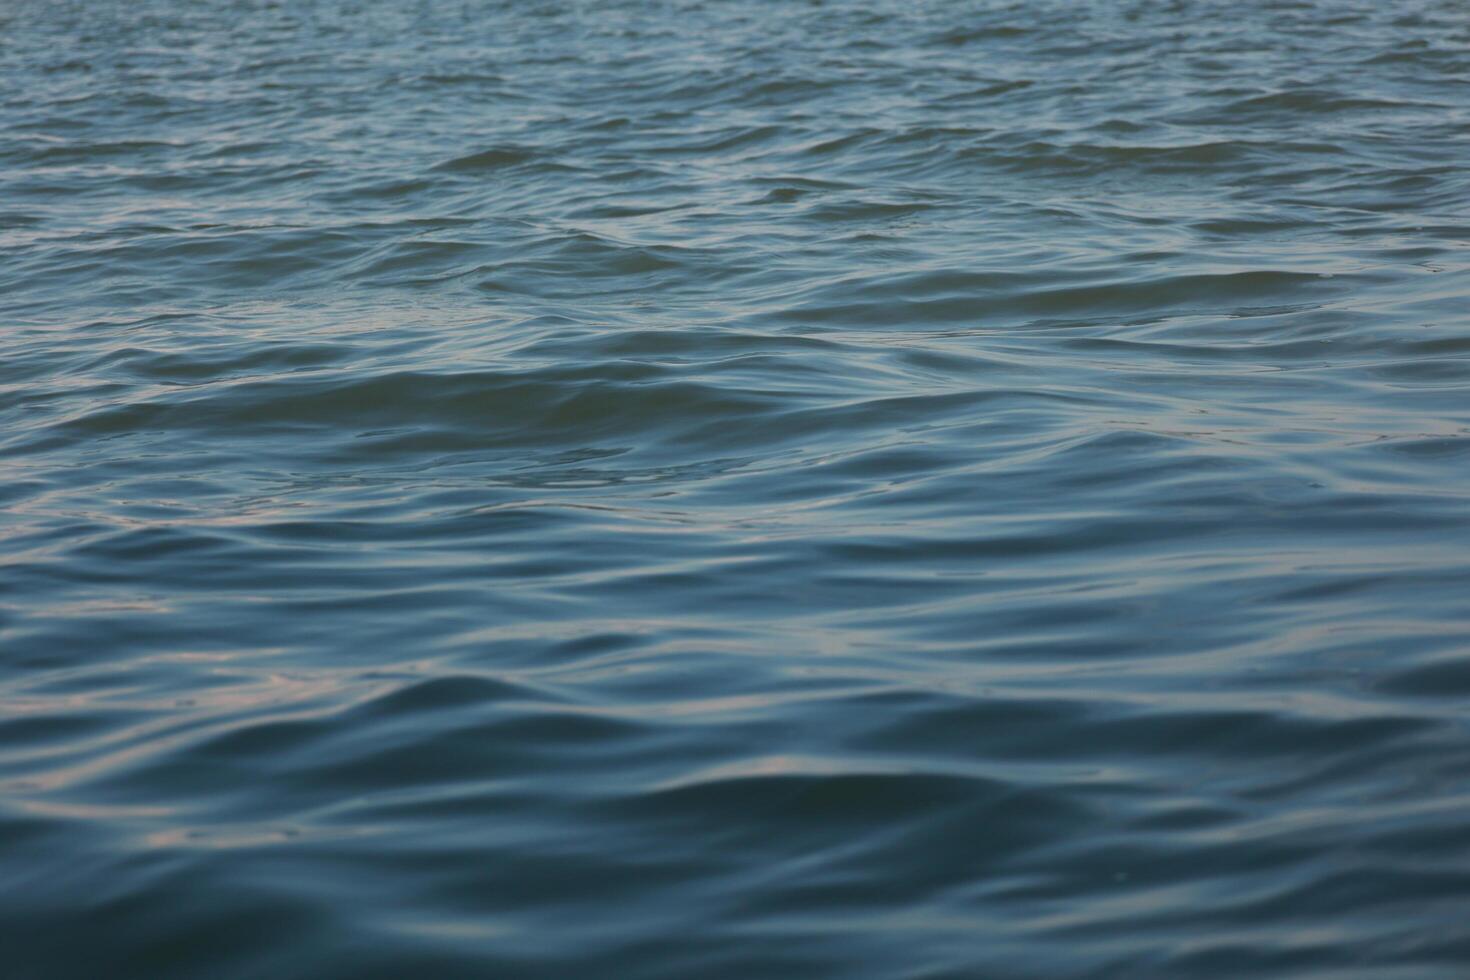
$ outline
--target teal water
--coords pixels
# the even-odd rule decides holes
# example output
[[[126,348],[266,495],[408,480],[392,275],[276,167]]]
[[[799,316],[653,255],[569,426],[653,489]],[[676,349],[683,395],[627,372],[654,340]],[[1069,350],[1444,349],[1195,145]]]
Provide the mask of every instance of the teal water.
[[[1470,968],[1470,10],[1461,0],[970,2],[711,0],[572,2],[8,0],[0,8],[0,929],[5,978],[1310,978],[1461,978]]]

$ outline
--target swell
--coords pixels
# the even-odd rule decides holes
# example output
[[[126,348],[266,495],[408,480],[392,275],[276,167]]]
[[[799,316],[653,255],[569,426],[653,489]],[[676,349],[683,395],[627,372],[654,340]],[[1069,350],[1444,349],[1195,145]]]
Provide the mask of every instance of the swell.
[[[1464,739],[1470,371],[1464,9],[1452,0],[1211,4],[616,2],[76,4],[15,0],[0,13],[0,294],[0,566],[0,905],[6,972],[28,976],[218,977],[1197,977],[1448,976],[1470,961]]]

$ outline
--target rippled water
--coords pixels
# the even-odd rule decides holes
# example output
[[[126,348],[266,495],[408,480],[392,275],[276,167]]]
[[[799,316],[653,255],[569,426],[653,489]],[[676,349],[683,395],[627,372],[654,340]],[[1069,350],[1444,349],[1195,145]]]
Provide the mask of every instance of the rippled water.
[[[1460,0],[898,2],[217,2],[9,0],[0,14],[0,903],[7,977],[271,978],[524,977],[1450,977],[1470,969],[1470,7]]]

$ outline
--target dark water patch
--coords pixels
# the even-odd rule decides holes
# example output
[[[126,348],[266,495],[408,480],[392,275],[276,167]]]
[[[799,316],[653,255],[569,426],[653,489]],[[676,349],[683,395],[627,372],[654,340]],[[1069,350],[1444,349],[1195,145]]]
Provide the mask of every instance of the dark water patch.
[[[527,163],[539,157],[538,151],[529,148],[513,146],[491,148],[455,158],[436,165],[433,169],[448,172],[470,174],[493,171]]]

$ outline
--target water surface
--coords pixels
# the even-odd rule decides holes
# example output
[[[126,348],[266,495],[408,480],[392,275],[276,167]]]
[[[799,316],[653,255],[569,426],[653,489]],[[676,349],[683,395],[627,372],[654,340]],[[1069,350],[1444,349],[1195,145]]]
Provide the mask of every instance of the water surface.
[[[1454,977],[1470,969],[1470,789],[1470,8],[1458,0],[838,2],[9,1],[0,12],[0,937],[8,977],[41,978],[649,978]]]

